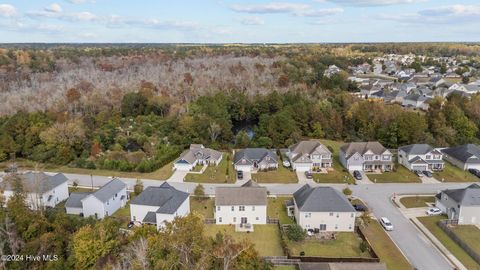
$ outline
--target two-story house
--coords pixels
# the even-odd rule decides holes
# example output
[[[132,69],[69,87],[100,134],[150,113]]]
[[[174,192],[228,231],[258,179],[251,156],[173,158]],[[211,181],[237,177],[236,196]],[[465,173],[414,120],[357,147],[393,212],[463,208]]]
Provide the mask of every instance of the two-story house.
[[[346,197],[337,190],[331,187],[313,187],[306,184],[293,194],[293,202],[288,204],[288,207],[294,209],[288,209],[288,213],[293,213],[297,223],[306,230],[311,229],[315,231],[348,232],[354,231],[356,211]]]
[[[442,191],[436,195],[436,201],[435,205],[447,215],[449,219],[458,221],[458,224],[467,225],[469,224],[474,225],[480,225],[480,186],[477,184],[473,184],[465,188],[459,189],[447,189]]]
[[[412,171],[439,171],[444,169],[443,153],[440,151],[435,149],[427,144],[414,144],[412,145],[403,146],[398,149],[398,162],[404,166],[408,169]]]
[[[3,192],[3,196],[6,202],[14,195],[15,191],[13,181],[21,181],[23,189],[26,194],[25,201],[29,208],[35,210],[48,207],[54,207],[59,203],[67,199],[68,197],[68,180],[65,175],[60,173],[53,175],[48,175],[42,172],[28,172],[23,174],[12,174],[4,176],[2,182],[0,182],[0,188]]]
[[[175,217],[188,215],[190,211],[190,204],[189,193],[178,190],[170,185],[166,182],[158,187],[150,186],[132,200],[130,204],[130,209],[131,221],[146,224],[156,225],[157,229],[161,228],[166,224],[164,223],[173,221]]]
[[[340,149],[339,157],[340,161],[345,168],[350,171],[391,171],[394,165],[393,160],[393,156],[391,152],[378,142],[354,142],[343,145]]]
[[[205,148],[202,144],[191,144],[189,149],[184,151],[180,156],[174,163],[174,169],[181,171],[190,171],[197,165],[218,165],[221,161],[223,156],[221,152],[209,148]]]
[[[215,191],[215,216],[216,224],[266,224],[267,220],[267,191],[265,187],[261,187],[256,183],[250,180],[240,187],[217,187]]]
[[[235,152],[233,160],[235,170],[248,172],[260,170],[269,170],[278,168],[278,157],[274,151],[263,148],[247,148]]]
[[[315,170],[319,168],[328,168],[332,166],[332,154],[330,150],[325,146],[318,141],[311,140],[313,141],[302,141],[295,144],[289,147],[286,154],[291,164],[293,170],[300,171],[311,171]]]
[[[98,219],[102,219],[113,214],[119,209],[125,206],[127,201],[127,185],[122,181],[118,179],[113,179],[99,189],[94,192],[74,193],[71,194],[65,205],[67,214],[78,214],[87,217],[93,216]]]

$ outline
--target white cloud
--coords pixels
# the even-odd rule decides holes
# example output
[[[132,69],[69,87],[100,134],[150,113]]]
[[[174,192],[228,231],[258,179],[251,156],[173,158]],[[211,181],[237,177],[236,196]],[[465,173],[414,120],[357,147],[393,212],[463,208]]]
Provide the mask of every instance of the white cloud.
[[[308,9],[310,6],[306,4],[302,4],[282,2],[272,2],[272,3],[253,5],[244,5],[238,4],[231,6],[231,9],[238,12],[249,13],[259,14],[276,13],[292,13]]]
[[[62,12],[62,8],[59,4],[55,3],[52,4],[44,8],[44,10],[48,12],[52,12],[57,13]]]
[[[345,11],[341,8],[331,8],[327,9],[322,9],[310,10],[298,12],[295,14],[299,16],[314,17],[322,17],[334,15],[341,13],[342,13]]]
[[[67,2],[74,4],[83,4],[88,2],[90,3],[94,3],[97,1],[93,0],[67,0]]]
[[[0,4],[0,16],[7,17],[12,17],[17,15],[17,11],[15,7],[11,5],[7,4]]]
[[[89,12],[67,13],[56,12],[46,11],[34,11],[30,12],[25,13],[28,17],[36,19],[41,18],[55,18],[60,20],[73,21],[92,21],[99,20],[99,17]]]
[[[265,24],[265,22],[262,18],[254,16],[250,17],[246,17],[241,19],[240,22],[245,25],[261,25]]]
[[[315,2],[326,2],[326,1],[342,5],[355,6],[384,6],[389,5],[406,4],[410,4],[427,1],[425,0],[315,0]]]
[[[379,19],[386,20],[390,20],[400,22],[406,24],[420,24],[424,25],[431,24],[458,24],[468,22],[480,22],[477,17],[480,16],[480,5],[453,5],[451,6],[444,6],[433,8],[421,10],[414,13],[392,14],[391,15],[385,14],[379,17]]]
[[[479,16],[480,14],[480,5],[454,5],[450,6],[443,6],[429,9],[423,10],[419,12],[420,15],[429,16]]]

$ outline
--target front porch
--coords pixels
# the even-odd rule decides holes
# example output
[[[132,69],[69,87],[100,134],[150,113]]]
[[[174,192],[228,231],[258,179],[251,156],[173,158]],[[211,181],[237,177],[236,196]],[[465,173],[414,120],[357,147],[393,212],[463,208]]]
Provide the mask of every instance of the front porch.
[[[364,164],[363,169],[365,172],[374,173],[379,173],[388,172],[392,171],[393,167],[393,165],[391,164]]]

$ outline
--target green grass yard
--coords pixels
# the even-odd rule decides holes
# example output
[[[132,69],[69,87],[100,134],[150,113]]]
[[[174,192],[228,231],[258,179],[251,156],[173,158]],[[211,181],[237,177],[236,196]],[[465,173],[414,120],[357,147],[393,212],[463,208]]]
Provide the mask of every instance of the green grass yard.
[[[297,183],[298,181],[296,174],[296,173],[286,168],[281,164],[279,164],[279,166],[277,170],[273,170],[265,172],[262,172],[252,173],[252,179],[258,182],[259,183]]]
[[[205,225],[205,232],[207,236],[214,237],[218,231],[232,236],[235,240],[240,241],[246,239],[254,244],[255,248],[259,253],[260,256],[283,256],[283,250],[281,246],[281,242],[280,233],[279,229],[277,225],[254,225],[254,232],[250,233],[240,232],[235,232],[235,228],[234,225]]]
[[[435,178],[440,181],[451,182],[476,182],[480,181],[480,179],[467,171],[465,171],[457,167],[450,163],[445,161],[445,167],[443,171],[439,172],[435,172],[434,175]]]
[[[285,204],[285,201],[291,199],[291,197],[278,197],[274,198],[268,198],[267,215],[270,218],[278,218],[281,224],[292,224],[294,223],[293,219],[288,216]]]
[[[410,264],[397,247],[392,241],[378,222],[373,219],[363,230],[365,236],[370,243],[373,249],[382,262],[386,264],[388,270],[404,270],[413,269]]]
[[[128,224],[130,221],[130,205],[128,202],[125,206],[125,207],[119,209],[111,216],[114,218],[118,220],[123,228],[126,228]]]
[[[447,218],[444,216],[431,216],[427,217],[419,217],[418,220],[439,240],[457,259],[461,261],[462,264],[470,270],[480,270],[480,265],[471,257],[457,244],[438,226],[438,222]],[[469,232],[468,235],[472,235]]]
[[[208,183],[234,183],[236,179],[235,171],[232,162],[232,157],[231,153],[224,153],[223,157],[221,161],[218,166],[212,165],[207,167],[205,171],[201,174],[194,174],[190,173],[185,176],[185,182]]]
[[[336,234],[336,240],[329,240],[307,239],[300,242],[296,242],[287,240],[287,244],[292,255],[299,256],[301,251],[305,252],[305,256],[335,257],[358,257],[371,258],[370,252],[361,252],[360,247],[362,240],[356,233],[342,232]]]
[[[407,197],[402,197],[400,200],[401,204],[407,208],[411,208],[424,207],[428,206],[427,203],[434,203],[435,201],[435,197],[433,196],[409,196]]]
[[[373,182],[380,183],[420,183],[421,181],[419,177],[414,173],[408,170],[408,169],[398,163],[394,165],[394,171],[381,173],[382,174],[367,174],[368,178]]]
[[[452,228],[452,229],[456,236],[457,236],[461,239],[472,249],[476,252],[480,254],[480,229],[477,227],[473,225],[460,225],[462,226],[457,226]]]
[[[331,171],[327,174],[320,174],[314,173],[313,176],[314,181],[318,183],[349,183],[353,184],[355,182],[353,178],[345,169],[341,164],[339,158],[339,151],[340,147],[345,143],[336,141],[328,140],[320,140],[320,142],[326,146],[331,150],[333,150],[332,154],[333,162],[333,166],[332,164],[333,171]]]
[[[195,212],[199,214],[205,218],[214,218],[214,206],[215,200],[212,198],[203,198],[193,197],[193,195],[190,199],[190,210],[191,212]]]

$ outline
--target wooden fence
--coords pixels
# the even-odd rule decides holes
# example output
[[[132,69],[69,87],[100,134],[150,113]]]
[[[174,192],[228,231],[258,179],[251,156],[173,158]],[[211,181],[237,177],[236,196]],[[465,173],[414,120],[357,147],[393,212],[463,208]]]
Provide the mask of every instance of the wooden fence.
[[[456,220],[443,220],[438,223],[441,229],[456,243],[469,255],[478,263],[480,264],[480,254],[474,250],[459,237],[451,230],[450,226],[454,226],[458,225],[458,221]]]

